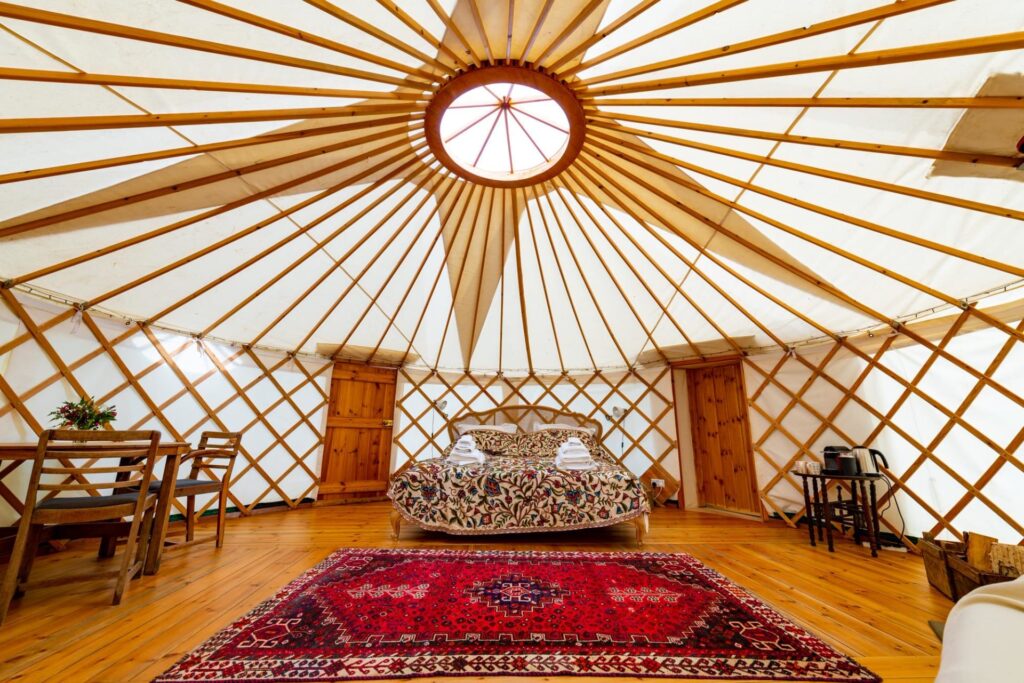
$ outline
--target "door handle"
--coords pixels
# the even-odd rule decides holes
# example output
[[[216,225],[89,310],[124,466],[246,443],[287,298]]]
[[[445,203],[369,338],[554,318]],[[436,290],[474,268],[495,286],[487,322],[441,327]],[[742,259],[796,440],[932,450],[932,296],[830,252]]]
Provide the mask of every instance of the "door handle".
[[[385,427],[392,427],[393,425],[393,420],[389,419],[386,419],[382,420],[382,426]]]

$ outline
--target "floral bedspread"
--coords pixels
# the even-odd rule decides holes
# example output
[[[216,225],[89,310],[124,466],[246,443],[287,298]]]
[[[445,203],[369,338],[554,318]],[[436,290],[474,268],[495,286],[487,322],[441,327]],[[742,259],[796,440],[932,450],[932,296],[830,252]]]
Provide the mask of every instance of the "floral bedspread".
[[[424,528],[458,534],[470,534],[573,529],[606,526],[631,519],[649,511],[649,503],[642,483],[604,453],[597,453],[597,468],[586,471],[569,471],[556,468],[553,457],[491,455],[480,465],[457,466],[448,463],[444,457],[422,461],[398,475],[391,482],[387,494],[404,517]]]

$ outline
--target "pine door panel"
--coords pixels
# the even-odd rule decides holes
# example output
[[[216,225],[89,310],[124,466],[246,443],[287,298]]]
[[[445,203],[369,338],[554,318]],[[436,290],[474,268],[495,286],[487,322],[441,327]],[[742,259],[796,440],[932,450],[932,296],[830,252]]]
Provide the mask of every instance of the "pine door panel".
[[[742,369],[739,362],[709,367],[687,369],[687,381],[698,498],[701,505],[726,510],[760,515],[762,511],[757,489]]]
[[[397,371],[349,363],[337,363],[333,369],[319,494],[321,500],[382,496],[387,487],[390,470],[392,431]]]

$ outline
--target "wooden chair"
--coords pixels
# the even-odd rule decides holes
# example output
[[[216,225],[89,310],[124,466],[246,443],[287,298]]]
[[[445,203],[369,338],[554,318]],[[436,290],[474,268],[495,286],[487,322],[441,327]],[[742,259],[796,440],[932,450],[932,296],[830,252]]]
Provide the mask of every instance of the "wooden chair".
[[[142,571],[154,518],[157,494],[139,495],[139,488],[149,491],[160,438],[159,431],[100,431],[46,430],[40,436],[23,510],[9,565],[0,586],[0,625],[4,620],[11,600],[24,592],[39,542],[45,530],[53,525],[78,527],[77,536],[104,536],[111,519],[132,518],[120,570],[112,573],[118,577],[112,603],[120,603],[128,582]],[[86,492],[85,496],[61,497],[63,492]],[[103,573],[71,578],[95,579]],[[46,493],[41,500],[37,500],[38,493]],[[62,577],[59,583],[65,583],[69,577]],[[110,488],[109,494],[99,493]]]
[[[234,463],[240,447],[241,432],[225,432],[207,431],[202,433],[198,448],[182,456],[179,472],[190,462],[189,478],[177,479],[175,483],[174,496],[187,498],[186,527],[185,541],[171,544],[168,549],[185,547],[194,544],[215,540],[217,549],[223,546],[228,490]],[[218,498],[217,527],[216,534],[205,538],[195,539],[195,497],[204,494],[217,494]],[[157,481],[150,484],[150,491],[158,491],[161,483]],[[207,474],[212,479],[199,479],[200,472]],[[224,474],[218,480],[213,471],[220,471]]]

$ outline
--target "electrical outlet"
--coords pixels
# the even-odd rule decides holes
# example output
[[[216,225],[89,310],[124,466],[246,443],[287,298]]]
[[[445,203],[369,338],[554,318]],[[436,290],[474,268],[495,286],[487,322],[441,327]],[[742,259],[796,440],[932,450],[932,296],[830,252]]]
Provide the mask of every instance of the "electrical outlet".
[[[665,488],[665,479],[652,479],[651,484],[652,488],[657,489],[661,489]]]

